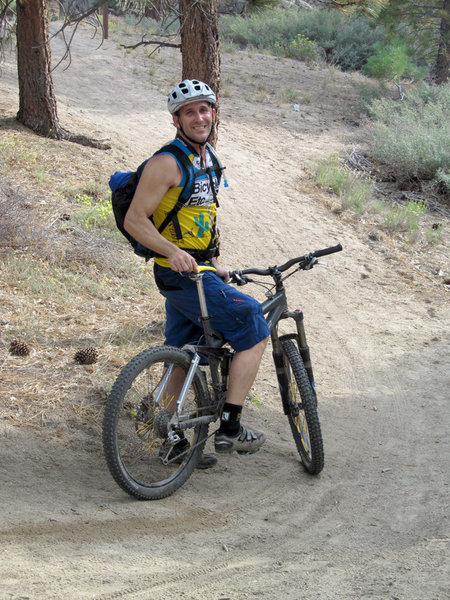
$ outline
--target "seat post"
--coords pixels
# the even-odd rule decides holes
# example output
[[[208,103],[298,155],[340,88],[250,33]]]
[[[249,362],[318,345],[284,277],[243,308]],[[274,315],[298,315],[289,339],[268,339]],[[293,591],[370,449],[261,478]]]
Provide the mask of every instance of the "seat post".
[[[203,273],[199,273],[190,276],[195,278],[197,289],[199,300],[201,310],[201,314],[204,319],[209,319],[207,308],[206,301],[203,284]]]
[[[212,335],[212,329],[210,323],[210,316],[208,313],[206,301],[203,284],[203,273],[201,272],[195,274],[191,274],[190,277],[195,280],[197,288],[201,312],[201,316],[200,318],[202,322],[206,338],[209,341]]]

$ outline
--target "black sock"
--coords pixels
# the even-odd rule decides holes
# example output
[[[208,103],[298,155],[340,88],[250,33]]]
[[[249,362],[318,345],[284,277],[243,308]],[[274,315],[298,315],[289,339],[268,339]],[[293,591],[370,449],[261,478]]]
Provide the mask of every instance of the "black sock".
[[[223,408],[219,430],[220,433],[223,433],[229,436],[233,436],[237,435],[240,429],[240,422],[242,407],[234,404],[225,403]]]

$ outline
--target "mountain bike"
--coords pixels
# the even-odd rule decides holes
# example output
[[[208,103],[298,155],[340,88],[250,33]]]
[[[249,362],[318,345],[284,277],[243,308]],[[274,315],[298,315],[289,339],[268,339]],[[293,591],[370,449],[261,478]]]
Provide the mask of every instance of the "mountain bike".
[[[180,349],[168,346],[160,346],[146,349],[132,359],[118,375],[107,401],[103,422],[103,448],[108,467],[117,484],[130,495],[143,500],[161,499],[172,494],[186,482],[192,473],[208,439],[215,431],[208,435],[209,425],[219,420],[226,398],[229,372],[234,353],[226,344],[222,336],[211,328],[202,280],[205,270],[215,270],[207,266],[199,266],[198,272],[188,275],[195,280],[199,296],[204,334],[199,343],[187,345]],[[253,282],[267,287],[266,299],[261,306],[271,332],[272,354],[284,413],[287,417],[302,465],[309,474],[316,475],[322,471],[324,464],[324,454],[312,365],[305,332],[303,311],[289,309],[284,281],[296,272],[309,270],[315,265],[320,263],[319,258],[342,250],[342,245],[338,245],[291,259],[281,266],[272,266],[266,269],[252,268],[230,272],[231,281],[239,286]],[[279,322],[286,319],[293,325],[291,333],[279,335]],[[250,275],[272,278],[271,282],[250,279]],[[175,454],[172,449],[182,441],[183,452]]]

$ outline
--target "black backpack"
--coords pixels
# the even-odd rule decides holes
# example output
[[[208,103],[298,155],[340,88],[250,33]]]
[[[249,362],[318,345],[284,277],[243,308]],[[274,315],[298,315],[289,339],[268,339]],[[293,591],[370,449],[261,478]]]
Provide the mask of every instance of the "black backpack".
[[[163,153],[170,153],[180,162],[186,175],[186,182],[176,203],[158,228],[160,234],[170,222],[174,223],[177,238],[182,240],[182,235],[178,225],[176,215],[192,195],[196,179],[206,173],[209,177],[215,200],[218,206],[216,194],[212,179],[212,174],[214,170],[219,182],[223,169],[221,163],[211,146],[207,143],[207,147],[213,160],[213,165],[195,172],[192,162],[186,152],[175,143],[169,143],[156,152],[153,156]],[[117,171],[110,177],[109,184],[111,191],[112,206],[117,227],[130,243],[137,255],[143,257],[147,260],[158,255],[135,240],[123,227],[125,217],[134,195],[141,175],[149,159],[147,159],[133,172],[123,172]]]

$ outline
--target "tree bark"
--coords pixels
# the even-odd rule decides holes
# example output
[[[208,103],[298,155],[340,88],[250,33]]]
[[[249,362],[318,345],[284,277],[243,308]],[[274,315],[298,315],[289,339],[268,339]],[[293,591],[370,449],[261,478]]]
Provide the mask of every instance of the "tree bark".
[[[217,131],[219,120],[219,108],[221,65],[220,53],[217,0],[179,0],[182,61],[182,79],[198,79],[208,84],[214,91],[217,97],[217,114],[215,130],[210,139],[210,144],[215,145],[217,141]]]
[[[439,84],[444,83],[449,80],[450,47],[450,0],[444,0],[443,4],[441,21],[439,31],[440,36],[436,65],[436,82]]]
[[[17,0],[17,49],[19,92],[19,110],[16,118],[26,126],[39,134],[57,139],[61,139],[67,136],[67,132],[60,126],[58,119],[56,101],[51,73],[51,54],[48,33],[48,17],[46,0]]]

